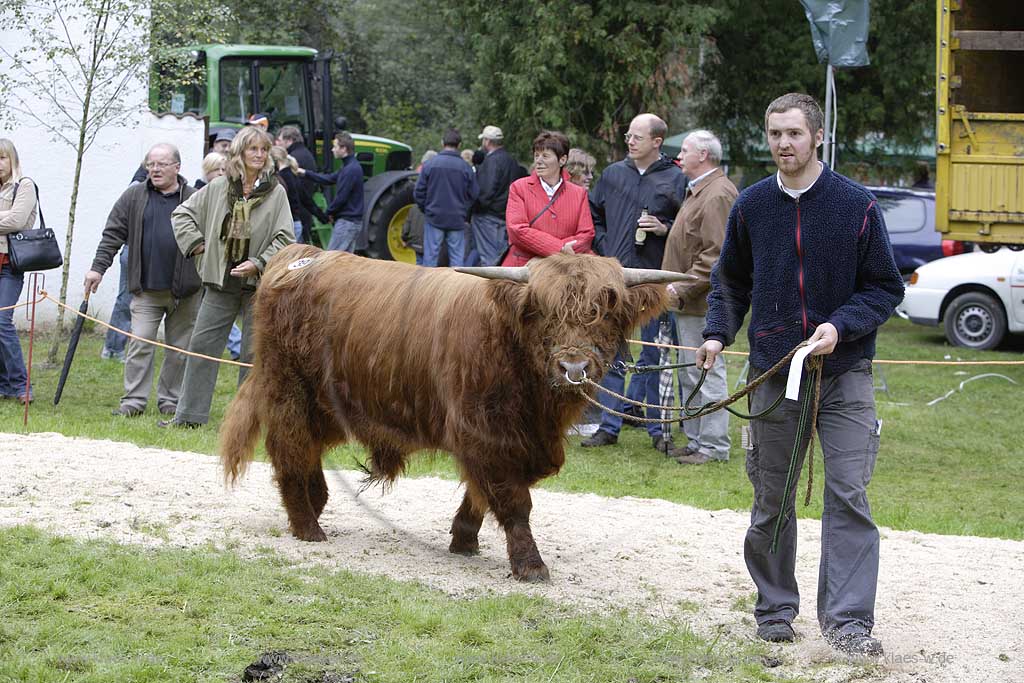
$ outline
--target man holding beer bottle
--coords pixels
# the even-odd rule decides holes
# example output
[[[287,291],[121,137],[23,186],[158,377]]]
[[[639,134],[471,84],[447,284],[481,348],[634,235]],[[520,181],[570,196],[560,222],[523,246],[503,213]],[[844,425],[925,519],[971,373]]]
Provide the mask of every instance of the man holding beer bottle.
[[[601,255],[617,258],[624,267],[661,269],[666,237],[684,197],[686,180],[681,170],[661,153],[661,146],[667,134],[666,122],[653,114],[645,113],[634,118],[625,136],[628,152],[626,158],[607,167],[591,192],[590,199],[596,234],[593,248]],[[590,447],[616,444],[623,419],[605,411],[598,431],[580,445]],[[638,397],[650,404],[658,404],[658,373],[636,375],[632,381],[646,383]],[[654,448],[665,454],[672,446],[671,440],[664,438],[661,424],[648,424],[647,428]],[[625,383],[624,373],[611,369],[602,382],[602,386],[622,394]],[[657,348],[645,346],[639,357],[639,364],[657,365],[659,354]],[[655,341],[660,320],[653,320],[641,329],[641,340]],[[602,393],[601,400],[606,409],[622,412],[621,402]],[[657,417],[657,411],[649,409],[647,417]]]

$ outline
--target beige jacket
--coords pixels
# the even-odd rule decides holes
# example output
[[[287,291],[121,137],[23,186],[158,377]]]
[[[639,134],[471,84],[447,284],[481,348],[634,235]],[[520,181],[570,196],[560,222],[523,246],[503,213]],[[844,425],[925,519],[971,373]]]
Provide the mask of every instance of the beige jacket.
[[[704,316],[707,312],[707,294],[710,288],[710,272],[720,253],[725,234],[728,216],[738,194],[736,187],[719,168],[712,172],[687,194],[668,235],[662,269],[694,275],[697,279],[676,283],[670,286],[669,309],[689,315]]]
[[[192,195],[172,212],[172,228],[180,250],[188,258],[199,244],[205,244],[204,253],[195,258],[196,269],[203,283],[222,287],[227,271],[220,234],[222,222],[230,210],[228,203],[228,180],[225,175],[217,178]],[[252,229],[248,260],[254,263],[261,275],[270,258],[282,248],[295,242],[292,216],[285,188],[279,183],[253,211],[250,217]],[[255,287],[259,277],[246,278],[245,285]]]
[[[8,254],[8,244],[7,235],[34,227],[37,217],[36,189],[33,181],[27,177],[21,177],[16,196],[14,191],[16,182],[9,181],[0,186],[0,253]]]

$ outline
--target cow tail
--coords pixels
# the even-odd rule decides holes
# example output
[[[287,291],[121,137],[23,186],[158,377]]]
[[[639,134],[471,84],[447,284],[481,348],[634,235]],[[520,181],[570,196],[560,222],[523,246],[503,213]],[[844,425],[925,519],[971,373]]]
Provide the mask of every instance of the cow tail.
[[[220,432],[220,449],[225,478],[228,483],[233,484],[244,475],[250,461],[252,460],[256,441],[260,432],[260,423],[257,403],[260,399],[256,389],[255,374],[251,371],[228,408]]]

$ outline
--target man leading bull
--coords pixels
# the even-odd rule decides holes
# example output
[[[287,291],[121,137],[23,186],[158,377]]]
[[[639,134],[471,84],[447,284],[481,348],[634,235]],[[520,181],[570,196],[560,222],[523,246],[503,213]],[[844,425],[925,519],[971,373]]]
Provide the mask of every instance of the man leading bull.
[[[811,96],[790,93],[772,101],[765,114],[766,134],[778,172],[741,192],[730,214],[721,255],[712,273],[704,340],[696,362],[709,370],[724,346],[731,344],[749,308],[750,380],[769,369],[803,339],[819,344],[812,353],[824,356],[817,426],[824,459],[825,483],[817,605],[819,626],[828,643],[843,653],[881,656],[882,643],[872,636],[879,557],[879,536],[865,495],[878,451],[881,423],[875,419],[872,366],[877,328],[887,320],[903,297],[903,282],[896,267],[880,207],[869,191],[818,161],[814,152],[823,141],[822,111]],[[800,609],[795,571],[796,553],[795,490],[782,501],[800,408],[796,401],[785,401],[773,413],[752,423],[752,447],[747,457],[747,471],[754,488],[751,522],[744,544],[745,562],[758,590],[755,612],[758,637],[771,642],[792,642],[795,638],[792,622]],[[785,388],[785,371],[775,375],[753,393],[752,413],[763,411]],[[779,514],[784,514],[776,553],[770,550]]]

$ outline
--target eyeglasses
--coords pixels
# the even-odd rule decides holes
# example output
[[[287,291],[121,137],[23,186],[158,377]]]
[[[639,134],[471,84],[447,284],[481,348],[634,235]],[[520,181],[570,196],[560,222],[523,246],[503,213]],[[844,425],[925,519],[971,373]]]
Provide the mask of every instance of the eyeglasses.
[[[624,141],[628,143],[632,140],[639,143],[648,138],[631,133],[627,133],[622,137],[624,137]]]
[[[169,168],[178,165],[178,162],[148,162],[144,167],[148,170],[161,170]]]

